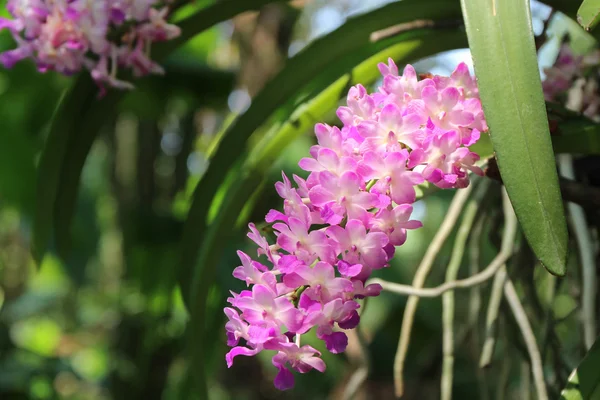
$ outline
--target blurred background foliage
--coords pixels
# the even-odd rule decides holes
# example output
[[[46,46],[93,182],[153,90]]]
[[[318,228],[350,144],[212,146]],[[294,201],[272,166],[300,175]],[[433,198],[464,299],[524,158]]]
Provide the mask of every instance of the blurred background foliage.
[[[30,63],[21,63],[11,70],[0,70],[0,324],[0,399],[186,399],[183,382],[189,362],[184,334],[188,317],[177,281],[176,267],[184,219],[195,187],[206,168],[216,140],[239,113],[245,111],[256,94],[283,66],[286,60],[315,39],[342,25],[348,16],[382,5],[382,0],[299,0],[265,6],[259,12],[245,13],[205,31],[176,51],[165,64],[166,76],[143,79],[118,104],[118,113],[106,114],[83,170],[72,226],[63,227],[71,232],[72,242],[66,258],[49,253],[38,265],[30,255],[38,161],[58,102],[73,80],[53,74],[38,74]],[[237,224],[223,239],[226,248],[218,262],[216,283],[210,287],[205,327],[210,333],[205,356],[211,399],[337,399],[360,361],[360,351],[354,335],[345,354],[335,356],[324,351],[327,374],[312,373],[301,376],[294,391],[280,394],[272,386],[273,371],[268,357],[239,358],[229,371],[223,358],[226,351],[223,308],[229,290],[241,291],[241,283],[230,276],[238,262],[234,249],[252,250],[245,236],[245,224]],[[361,323],[371,354],[372,370],[361,398],[392,399],[392,364],[406,298],[385,293],[369,302]],[[439,299],[424,299],[418,311],[406,371],[407,400],[438,398],[441,357],[441,303]],[[504,356],[508,343],[501,339],[491,368],[478,370],[479,344],[472,330],[465,330],[457,352],[454,394],[458,396],[474,396],[482,382],[507,394],[503,398],[517,398],[524,377],[520,358]],[[385,280],[407,283],[440,224],[453,193],[443,191],[415,204],[417,217],[422,218],[425,227],[411,234],[385,273]],[[260,221],[268,210],[281,203],[272,187],[283,171],[303,175],[296,162],[307,153],[314,139],[309,129],[285,148],[269,168],[264,188],[252,199],[255,206],[245,220]],[[572,312],[576,305],[570,294],[579,288],[564,286],[554,304],[557,334],[562,344],[557,380],[562,383],[581,356],[579,327]],[[459,61],[470,62],[469,52],[456,50],[417,62],[417,71],[449,74]],[[484,226],[482,266],[489,262],[497,251],[492,244],[494,225]],[[451,239],[439,255],[431,282],[441,282],[451,249]],[[553,283],[539,266],[522,273],[535,275],[540,293]],[[539,34],[549,10],[536,2],[533,6],[535,28]],[[511,320],[500,321],[511,342],[521,343]],[[213,1],[199,1],[180,10],[178,19]],[[459,306],[457,320],[467,327],[468,309]],[[1,50],[14,46],[5,31],[0,37]],[[465,304],[471,293],[459,291],[457,304]],[[321,350],[318,340],[307,342]]]

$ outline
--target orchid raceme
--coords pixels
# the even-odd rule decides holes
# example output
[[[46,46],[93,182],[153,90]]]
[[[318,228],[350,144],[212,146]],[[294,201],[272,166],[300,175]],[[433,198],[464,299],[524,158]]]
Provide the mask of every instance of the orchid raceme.
[[[293,175],[294,184],[284,173],[282,182],[276,183],[276,190],[283,199],[283,211],[271,210],[265,218],[274,231],[275,241],[271,242],[251,223],[248,237],[258,245],[257,262],[244,252],[238,252],[242,264],[232,274],[247,284],[248,290],[232,294],[225,312],[229,320],[226,325],[228,344],[232,348],[225,358],[230,368],[237,355],[251,356],[263,351],[274,351],[273,364],[278,370],[274,383],[278,389],[285,390],[294,386],[293,370],[304,374],[313,369],[324,372],[325,365],[316,349],[302,344],[302,335],[313,328],[329,352],[340,353],[346,349],[349,340],[343,330],[354,329],[360,321],[358,299],[380,295],[381,285],[365,283],[373,271],[387,267],[395,252],[395,247],[405,243],[407,231],[421,227],[422,222],[410,219],[416,197],[415,186],[427,181],[441,188],[463,188],[469,184],[469,171],[482,175],[482,170],[474,164],[480,157],[468,149],[487,128],[475,80],[464,63],[459,65],[450,77],[433,76],[419,79],[413,67],[408,64],[401,75],[391,58],[387,64],[379,64],[384,82],[375,93],[369,93],[361,84],[351,88],[347,97],[347,106],[339,107],[337,114],[344,125],[340,128],[318,123],[315,128],[318,144],[310,148],[311,157],[300,160],[299,166],[310,173],[306,180]]]
[[[106,85],[123,89],[133,88],[132,83],[117,79],[117,73],[120,68],[132,70],[135,76],[141,76],[153,73],[163,73],[162,68],[151,60],[150,55],[151,46],[154,42],[171,40],[181,33],[178,27],[167,23],[165,19],[169,11],[170,1],[144,0],[8,0],[7,8],[13,19],[0,18],[0,30],[8,28],[17,44],[17,48],[0,54],[0,62],[7,68],[26,58],[34,59],[39,71],[44,72],[54,70],[67,75],[73,74],[83,69],[89,70],[92,77],[102,89]]]
[[[563,104],[572,110],[580,112],[597,122],[600,121],[600,97],[598,93],[598,86],[600,59],[600,50],[596,49],[585,55],[575,55],[569,43],[563,43],[553,67],[544,69],[546,77],[542,84],[546,100]]]

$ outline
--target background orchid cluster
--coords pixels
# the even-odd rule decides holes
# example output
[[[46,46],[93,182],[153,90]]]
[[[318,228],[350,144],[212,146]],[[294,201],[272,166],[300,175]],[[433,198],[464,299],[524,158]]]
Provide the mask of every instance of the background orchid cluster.
[[[580,112],[599,123],[600,119],[600,96],[598,92],[598,81],[600,77],[600,50],[596,49],[585,55],[576,55],[569,43],[565,42],[561,46],[558,56],[553,66],[544,70],[546,77],[542,84],[546,100],[563,104],[573,111]]]
[[[229,367],[237,355],[253,356],[263,350],[276,350],[272,363],[279,370],[274,385],[283,390],[293,387],[294,376],[288,367],[301,373],[314,369],[323,372],[326,367],[317,350],[301,343],[301,336],[313,328],[330,352],[339,353],[345,350],[349,340],[343,330],[352,329],[359,323],[359,299],[380,294],[381,285],[366,283],[372,272],[387,266],[395,251],[406,240],[407,230],[422,227],[421,221],[410,220],[416,196],[414,187],[426,181],[441,188],[463,188],[469,184],[468,172],[483,173],[475,164],[479,157],[467,148],[478,140],[481,132],[487,130],[475,80],[464,63],[460,64],[450,77],[426,76],[419,80],[414,68],[408,64],[401,75],[391,58],[388,63],[378,65],[384,80],[377,92],[370,94],[361,84],[351,88],[347,97],[347,106],[339,107],[337,114],[343,124],[342,128],[318,123],[314,129],[319,143],[311,148],[311,157],[302,159],[298,165],[310,173],[306,180],[294,175],[295,187],[285,175],[276,185],[277,192],[284,200],[283,212],[272,210],[265,216],[276,237],[276,244],[271,244],[252,223],[248,235],[258,246],[258,254],[265,261],[259,262],[242,252],[238,252],[242,264],[232,274],[252,287],[227,299],[233,307],[226,308],[228,345],[234,348],[225,356]]]
[[[136,77],[154,73],[163,73],[162,68],[150,59],[151,45],[155,42],[173,39],[180,34],[179,28],[164,21],[169,11],[167,3],[154,0],[8,0],[7,8],[14,19],[0,18],[0,29],[9,29],[18,47],[0,54],[0,62],[8,69],[19,61],[28,58],[33,59],[41,73],[52,69],[68,76],[83,69],[89,70],[94,80],[102,87],[106,85],[123,89],[132,88],[132,84],[117,78],[118,68],[131,69]]]

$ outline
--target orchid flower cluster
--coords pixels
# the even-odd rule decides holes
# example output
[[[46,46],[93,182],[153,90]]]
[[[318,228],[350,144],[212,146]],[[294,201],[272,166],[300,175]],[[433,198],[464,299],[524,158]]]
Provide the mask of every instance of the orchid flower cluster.
[[[575,55],[569,43],[562,43],[557,59],[552,67],[544,69],[546,77],[542,84],[543,89],[546,100],[565,104],[572,110],[583,113],[587,117],[600,122],[600,96],[598,92],[598,81],[600,77],[600,50],[597,49],[586,55]]]
[[[233,270],[233,276],[245,282],[249,289],[232,295],[228,300],[232,307],[225,308],[228,345],[233,347],[225,357],[230,368],[236,355],[252,356],[264,350],[276,351],[271,363],[278,369],[274,384],[279,390],[293,388],[294,377],[290,369],[302,373],[315,369],[323,373],[326,367],[318,350],[301,342],[301,336],[313,328],[330,353],[343,353],[349,341],[343,330],[354,329],[359,322],[359,299],[380,294],[381,285],[365,283],[373,271],[387,267],[395,252],[395,247],[405,243],[408,230],[419,228],[423,223],[411,219],[416,186],[426,181],[441,188],[465,188],[469,183],[468,171],[483,174],[475,164],[479,157],[467,148],[478,140],[480,133],[487,130],[475,80],[464,63],[460,64],[450,77],[428,76],[420,79],[412,66],[407,65],[402,76],[391,58],[387,64],[378,64],[384,80],[376,93],[369,94],[363,85],[352,86],[347,97],[347,105],[339,108],[336,113],[343,124],[342,128],[318,123],[315,128],[318,144],[310,148],[311,157],[300,160],[299,166],[310,173],[306,180],[293,175],[294,186],[285,174],[275,187],[283,202],[283,211],[271,210],[265,218],[277,239],[272,245],[252,223],[248,237],[258,245],[257,256],[264,259],[259,262],[239,250],[242,265]]]
[[[105,85],[128,90],[133,87],[131,83],[117,79],[118,68],[131,69],[136,77],[154,73],[163,73],[162,68],[150,59],[150,50],[153,43],[172,39],[180,35],[180,29],[176,26],[167,23],[165,19],[169,11],[168,1],[148,0],[8,0],[7,8],[14,19],[0,18],[0,30],[8,28],[17,44],[17,48],[0,54],[0,61],[6,68],[10,68],[23,59],[30,58],[34,60],[40,72],[54,70],[69,76],[83,69],[89,70],[93,78],[102,89]]]

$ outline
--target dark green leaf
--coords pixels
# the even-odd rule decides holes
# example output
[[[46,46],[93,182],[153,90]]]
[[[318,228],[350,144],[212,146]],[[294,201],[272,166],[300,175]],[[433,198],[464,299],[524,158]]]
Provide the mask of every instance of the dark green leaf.
[[[552,136],[552,141],[555,153],[597,154],[600,154],[600,125],[588,122],[579,124],[567,123],[558,126],[560,135]]]
[[[72,220],[75,210],[81,173],[88,154],[99,132],[106,122],[110,121],[115,105],[123,98],[124,93],[114,91],[109,93],[102,99],[97,99],[94,95],[96,89],[92,89],[89,95],[92,99],[89,108],[82,110],[80,114],[81,118],[73,118],[73,128],[68,131],[70,135],[66,150],[61,162],[61,171],[59,176],[58,189],[55,197],[53,222],[56,251],[65,260],[70,249]]]
[[[63,162],[67,148],[73,136],[77,134],[76,127],[78,118],[87,108],[91,107],[95,98],[94,94],[96,89],[91,79],[80,78],[76,81],[71,89],[65,94],[55,114],[47,141],[38,166],[38,176],[36,198],[36,207],[34,216],[32,246],[32,253],[39,262],[47,249],[51,234],[54,220],[54,201],[57,195]]]
[[[32,184],[35,180],[35,166],[34,161],[36,147],[33,140],[21,132],[14,132],[4,131],[0,136],[0,170],[7,172],[0,174],[0,197],[3,202],[17,207],[26,215],[31,216],[35,197],[35,189]]]
[[[567,231],[548,125],[532,31],[529,1],[525,0],[482,1],[476,0],[461,0],[469,42],[473,57],[482,101],[501,175],[518,218],[527,239],[538,258],[551,273],[561,276],[565,274],[567,249]]]
[[[578,1],[568,0],[545,0],[542,2],[553,8],[565,14],[574,19],[575,19],[580,4]]]
[[[597,339],[577,368],[570,374],[566,387],[562,390],[560,400],[596,400],[600,399],[600,340]]]

